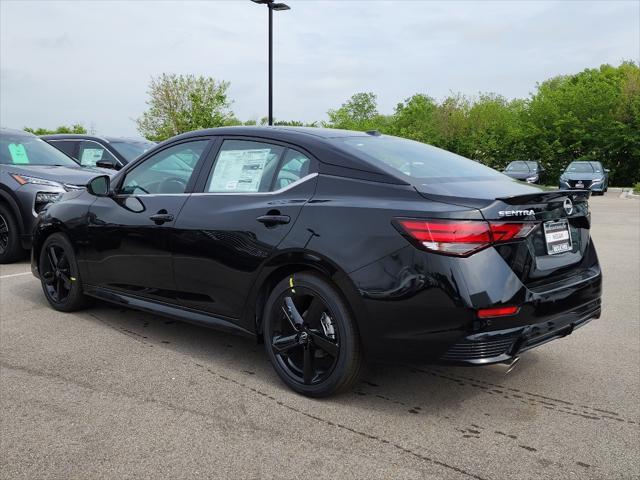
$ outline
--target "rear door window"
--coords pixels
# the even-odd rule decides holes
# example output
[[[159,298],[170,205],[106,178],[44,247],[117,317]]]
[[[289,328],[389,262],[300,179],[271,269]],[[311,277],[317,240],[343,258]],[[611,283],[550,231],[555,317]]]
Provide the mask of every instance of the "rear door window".
[[[273,188],[273,190],[279,190],[301,179],[310,173],[311,163],[310,158],[298,151],[290,148],[287,152],[281,165],[278,170]]]

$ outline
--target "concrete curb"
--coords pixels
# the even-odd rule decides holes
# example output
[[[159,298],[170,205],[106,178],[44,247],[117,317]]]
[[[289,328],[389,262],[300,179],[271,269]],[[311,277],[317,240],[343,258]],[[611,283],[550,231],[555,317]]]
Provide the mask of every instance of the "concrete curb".
[[[631,188],[627,189],[624,189],[620,196],[620,198],[627,198],[640,199],[640,194],[635,194]]]

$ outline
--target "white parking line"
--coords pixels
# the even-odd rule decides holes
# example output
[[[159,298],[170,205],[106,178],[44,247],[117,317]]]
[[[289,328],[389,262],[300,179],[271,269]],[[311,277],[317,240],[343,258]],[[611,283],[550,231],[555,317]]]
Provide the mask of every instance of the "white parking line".
[[[30,271],[28,272],[19,273],[13,274],[1,275],[0,278],[1,279],[9,278],[14,277],[33,274]]]

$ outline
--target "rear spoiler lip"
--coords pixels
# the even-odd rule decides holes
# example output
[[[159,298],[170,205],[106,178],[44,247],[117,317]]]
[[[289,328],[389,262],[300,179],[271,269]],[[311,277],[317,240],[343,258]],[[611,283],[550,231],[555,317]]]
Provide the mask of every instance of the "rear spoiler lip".
[[[589,189],[577,189],[575,190],[557,190],[533,193],[531,194],[518,195],[506,197],[499,197],[495,199],[510,205],[539,204],[562,198],[569,198],[573,201],[586,201],[589,199],[591,192]]]

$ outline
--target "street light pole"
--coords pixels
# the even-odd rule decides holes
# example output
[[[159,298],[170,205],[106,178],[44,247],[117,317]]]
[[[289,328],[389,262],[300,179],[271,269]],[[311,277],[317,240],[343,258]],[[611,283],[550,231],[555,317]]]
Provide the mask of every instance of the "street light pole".
[[[274,0],[251,0],[257,4],[265,4],[268,8],[268,33],[269,37],[268,42],[268,116],[268,124],[273,126],[273,11],[279,11],[290,10],[289,6],[283,3],[274,3]]]
[[[273,9],[271,3],[268,4],[269,24],[269,34],[268,73],[269,77],[268,82],[268,125],[271,126],[273,125]]]

